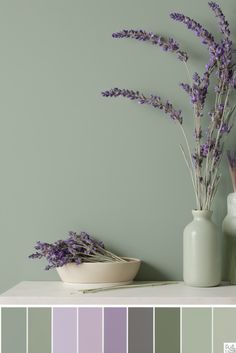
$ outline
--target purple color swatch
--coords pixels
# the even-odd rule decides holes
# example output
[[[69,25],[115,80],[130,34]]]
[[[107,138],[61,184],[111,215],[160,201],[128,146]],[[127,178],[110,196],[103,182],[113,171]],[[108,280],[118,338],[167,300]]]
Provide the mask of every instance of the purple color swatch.
[[[127,319],[127,312],[126,308],[104,308],[104,353],[127,353],[126,346],[127,336],[126,332],[127,330],[126,317]]]
[[[77,353],[77,308],[54,308],[53,311],[53,353]]]
[[[102,350],[102,308],[79,308],[79,328],[78,326],[79,332],[79,353],[103,353]]]

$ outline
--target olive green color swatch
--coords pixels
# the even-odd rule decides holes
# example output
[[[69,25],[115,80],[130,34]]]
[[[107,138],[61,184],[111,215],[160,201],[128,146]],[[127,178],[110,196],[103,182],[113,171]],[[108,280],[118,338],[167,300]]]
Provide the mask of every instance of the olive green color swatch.
[[[51,308],[43,308],[29,308],[28,311],[28,349],[30,353],[51,353]]]
[[[26,330],[26,308],[1,308],[1,349],[1,353],[26,353],[26,348],[27,344],[26,339],[27,335]]]
[[[155,311],[155,353],[180,353],[180,308],[156,308]]]
[[[128,353],[153,353],[153,308],[129,308],[128,311]]]
[[[214,353],[222,353],[223,351],[224,343],[236,343],[236,309],[235,307],[233,308],[214,308],[213,331],[213,339]]]
[[[212,318],[212,312],[211,308],[183,308],[182,311],[182,353],[197,353],[201,352],[202,353],[207,353],[211,352],[212,330],[211,326]]]

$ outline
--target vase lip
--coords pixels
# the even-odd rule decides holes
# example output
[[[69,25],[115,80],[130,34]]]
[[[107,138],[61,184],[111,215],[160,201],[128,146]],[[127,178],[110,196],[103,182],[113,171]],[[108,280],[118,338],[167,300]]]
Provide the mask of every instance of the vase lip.
[[[206,209],[204,210],[193,209],[192,212],[193,216],[208,216],[208,217],[212,215],[213,211],[211,210]]]

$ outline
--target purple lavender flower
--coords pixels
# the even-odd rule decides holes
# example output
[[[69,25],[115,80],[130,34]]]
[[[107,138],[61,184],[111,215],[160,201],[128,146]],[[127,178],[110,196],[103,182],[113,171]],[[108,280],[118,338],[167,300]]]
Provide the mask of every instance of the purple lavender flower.
[[[44,270],[53,269],[51,268],[61,267],[69,263],[75,263],[79,265],[84,262],[92,262],[115,261],[120,261],[124,262],[125,260],[113,254],[105,249],[103,242],[94,239],[88,234],[84,232],[78,233],[70,231],[69,236],[66,240],[59,240],[51,244],[38,241],[35,246],[35,250],[38,250],[29,256],[30,259],[38,259],[45,258],[48,263]]]
[[[212,146],[207,143],[205,143],[201,145],[200,148],[200,152],[201,156],[205,158],[208,154],[211,147]]]
[[[170,38],[166,39],[159,35],[155,34],[152,32],[147,32],[143,30],[132,30],[134,29],[128,30],[124,29],[124,30],[112,34],[113,39],[114,38],[130,38],[135,39],[141,41],[147,41],[155,45],[159,46],[163,51],[168,51],[174,53],[176,53],[179,60],[186,62],[188,60],[188,56],[186,52],[180,50],[179,44],[172,38]]]
[[[232,129],[232,125],[229,124],[225,122],[225,123],[222,124],[220,128],[220,129],[221,134],[228,133],[226,134],[230,133],[231,129]]]
[[[215,15],[219,20],[219,24],[221,33],[228,37],[230,36],[230,33],[229,24],[224,15],[219,5],[216,3],[212,1],[208,3],[210,8],[211,8]]]
[[[117,97],[121,96],[129,99],[138,101],[139,104],[148,104],[154,107],[164,111],[166,114],[170,115],[171,119],[178,121],[181,125],[183,121],[183,119],[181,113],[181,111],[179,110],[174,109],[172,104],[168,101],[167,100],[164,104],[159,96],[153,95],[147,97],[143,94],[139,93],[139,91],[128,90],[126,89],[113,88],[112,90],[102,92],[103,97]]]
[[[184,88],[182,89],[190,95],[192,93],[192,89],[190,85],[186,83],[181,83],[179,84],[181,88]]]
[[[201,37],[201,42],[207,46],[209,48],[210,52],[214,52],[215,49],[217,45],[214,38],[212,34],[206,30],[203,26],[194,20],[189,17],[179,13],[171,13],[170,16],[173,20],[180,22],[181,22],[186,25],[188,29],[192,30],[200,39]]]

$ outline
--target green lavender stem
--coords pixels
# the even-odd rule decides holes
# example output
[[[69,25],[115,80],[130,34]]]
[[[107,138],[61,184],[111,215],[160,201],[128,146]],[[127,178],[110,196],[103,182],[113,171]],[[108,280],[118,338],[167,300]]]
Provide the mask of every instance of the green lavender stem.
[[[144,282],[136,284],[118,285],[116,285],[108,287],[104,287],[88,289],[79,290],[79,292],[82,292],[83,294],[90,293],[94,293],[106,291],[109,291],[117,289],[124,289],[135,288],[150,287],[154,287],[164,285],[178,284],[180,282],[168,281],[163,281],[161,282],[150,282],[146,283]]]

